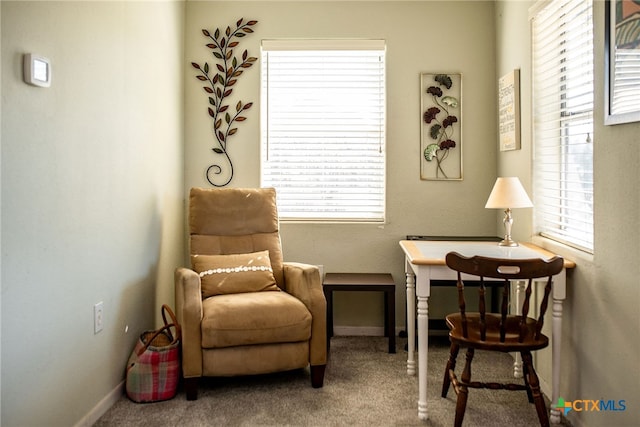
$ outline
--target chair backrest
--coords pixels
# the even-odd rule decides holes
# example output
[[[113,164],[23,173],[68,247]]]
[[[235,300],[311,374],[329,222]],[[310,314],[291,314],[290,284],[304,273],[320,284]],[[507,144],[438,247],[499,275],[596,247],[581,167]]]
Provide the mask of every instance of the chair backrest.
[[[283,256],[281,246],[275,188],[236,188],[212,189],[192,188],[190,194],[189,211],[190,255],[224,255],[249,253],[268,250],[274,276],[279,287],[284,289],[283,268]]]
[[[562,271],[564,262],[562,257],[556,256],[549,260],[539,259],[514,259],[492,258],[480,256],[467,257],[455,252],[451,252],[446,255],[446,265],[457,272],[458,303],[462,321],[463,335],[468,338],[466,311],[466,304],[464,294],[464,284],[462,273],[473,276],[466,279],[480,282],[478,289],[479,294],[478,311],[480,315],[480,331],[481,339],[485,341],[487,328],[486,317],[485,288],[484,278],[503,279],[503,295],[501,307],[500,336],[500,342],[505,341],[510,285],[510,281],[524,280],[528,281],[522,308],[520,322],[519,342],[523,341],[526,330],[526,320],[528,316],[533,283],[535,279],[546,278],[546,285],[544,289],[544,295],[540,303],[538,316],[536,320],[535,339],[539,338],[543,324],[544,315],[547,309],[549,296],[552,288],[552,277]]]

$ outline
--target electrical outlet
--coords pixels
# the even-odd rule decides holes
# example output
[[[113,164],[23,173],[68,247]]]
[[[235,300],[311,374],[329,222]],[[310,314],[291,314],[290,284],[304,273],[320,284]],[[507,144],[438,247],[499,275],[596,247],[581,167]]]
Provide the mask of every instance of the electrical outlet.
[[[104,319],[103,314],[103,303],[102,301],[100,302],[95,304],[94,307],[94,334],[96,334],[103,330],[103,323]]]

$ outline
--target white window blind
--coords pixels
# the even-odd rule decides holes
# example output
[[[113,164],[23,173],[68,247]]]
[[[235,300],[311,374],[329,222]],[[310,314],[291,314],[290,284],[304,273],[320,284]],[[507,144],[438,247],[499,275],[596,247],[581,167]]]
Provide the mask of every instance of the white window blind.
[[[534,172],[534,212],[536,231],[542,235],[590,252],[593,250],[593,31],[591,0],[557,0],[536,4],[532,9],[533,98],[534,144],[533,168]]]
[[[261,185],[275,187],[277,191],[279,216],[286,220],[321,221],[353,221],[376,222],[384,221],[385,207],[385,52],[384,41],[373,40],[363,41],[318,40],[280,41],[264,40],[262,44],[262,122]]]

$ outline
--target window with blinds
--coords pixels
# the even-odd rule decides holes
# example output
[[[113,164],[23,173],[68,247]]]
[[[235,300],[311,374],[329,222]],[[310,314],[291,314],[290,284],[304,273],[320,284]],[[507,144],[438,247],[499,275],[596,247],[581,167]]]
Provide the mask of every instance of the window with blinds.
[[[261,185],[275,187],[277,191],[279,216],[282,220],[383,222],[385,214],[385,42],[376,40],[327,40],[273,41],[265,40],[262,44],[262,80]]]
[[[536,231],[546,237],[554,239],[589,252],[593,251],[593,57],[592,0],[559,0],[551,2],[540,2],[533,7],[530,14],[532,26],[534,151],[533,159],[534,181],[534,214]]]

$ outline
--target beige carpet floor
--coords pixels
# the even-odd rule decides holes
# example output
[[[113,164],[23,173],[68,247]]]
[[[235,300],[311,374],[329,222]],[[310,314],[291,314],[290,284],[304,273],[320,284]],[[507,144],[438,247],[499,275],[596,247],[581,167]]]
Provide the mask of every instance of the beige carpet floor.
[[[134,403],[124,396],[97,421],[96,426],[348,426],[453,426],[455,407],[455,393],[451,390],[447,399],[440,398],[442,378],[448,353],[448,342],[446,338],[430,337],[428,376],[428,397],[429,419],[421,422],[417,416],[418,378],[406,375],[407,353],[403,349],[407,339],[398,339],[398,353],[387,354],[387,341],[382,337],[333,337],[331,344],[331,351],[323,389],[311,388],[308,369],[261,376],[207,379],[200,384],[198,401],[187,401],[181,389],[173,400],[147,404]],[[470,390],[464,426],[526,427],[539,425],[534,406],[528,402],[525,392]],[[475,380],[511,380],[513,362],[510,355],[476,352],[472,373]],[[464,358],[461,353],[458,365],[462,367]]]

